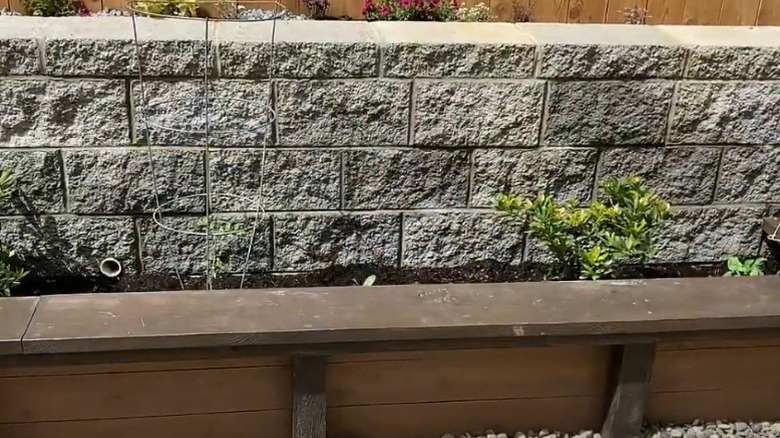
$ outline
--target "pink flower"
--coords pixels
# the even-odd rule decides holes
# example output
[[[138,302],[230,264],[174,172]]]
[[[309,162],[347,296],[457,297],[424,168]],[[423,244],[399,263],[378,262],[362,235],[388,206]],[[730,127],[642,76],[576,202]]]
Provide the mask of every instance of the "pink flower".
[[[409,0],[401,0],[400,3],[401,7],[404,8],[409,8],[411,5],[411,1]]]
[[[386,16],[390,14],[390,8],[386,5],[385,5],[381,7],[380,12],[382,16]]]

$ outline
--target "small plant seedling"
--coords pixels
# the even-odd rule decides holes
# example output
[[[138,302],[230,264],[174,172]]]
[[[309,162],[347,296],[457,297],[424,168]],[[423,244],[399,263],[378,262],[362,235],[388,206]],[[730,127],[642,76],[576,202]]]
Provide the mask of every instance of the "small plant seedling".
[[[766,259],[760,257],[756,258],[748,259],[741,261],[739,257],[733,256],[727,260],[727,267],[728,271],[723,276],[764,276],[763,269]]]

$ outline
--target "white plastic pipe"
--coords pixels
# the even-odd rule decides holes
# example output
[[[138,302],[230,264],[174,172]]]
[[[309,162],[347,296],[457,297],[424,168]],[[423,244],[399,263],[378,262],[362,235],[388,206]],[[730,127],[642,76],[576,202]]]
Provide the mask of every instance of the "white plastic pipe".
[[[122,271],[122,267],[121,263],[117,260],[113,258],[106,258],[100,262],[99,267],[100,272],[105,276],[110,278],[114,278],[120,275]]]

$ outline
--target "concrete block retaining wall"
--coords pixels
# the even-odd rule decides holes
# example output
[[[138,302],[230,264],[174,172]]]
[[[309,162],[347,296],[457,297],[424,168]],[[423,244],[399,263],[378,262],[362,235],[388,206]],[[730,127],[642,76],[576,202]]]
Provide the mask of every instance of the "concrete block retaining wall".
[[[206,66],[214,79],[212,114],[214,126],[249,130],[215,135],[208,157],[212,187],[217,193],[258,196],[263,143],[268,144],[264,182],[264,216],[250,263],[252,271],[304,271],[364,263],[407,268],[459,267],[486,260],[512,264],[543,259],[543,254],[512,227],[494,221],[489,198],[503,189],[529,195],[543,189],[585,202],[593,196],[598,177],[637,172],[679,209],[679,214],[666,228],[657,258],[659,262],[710,262],[732,254],[755,254],[760,242],[759,220],[780,197],[780,27],[755,28],[594,25],[318,22],[276,22],[275,46],[270,46],[272,23],[211,23],[209,63],[203,62],[204,23],[175,20],[141,20],[139,25],[148,109],[171,126],[196,126],[200,80]],[[0,239],[22,249],[45,275],[92,274],[100,257],[115,256],[132,272],[159,273],[202,270],[205,250],[197,238],[154,227],[150,218],[155,202],[147,148],[139,144],[139,92],[130,18],[0,18],[0,164],[17,169],[20,197],[1,211]],[[200,138],[161,130],[151,137],[159,194],[163,201],[204,191],[206,162]],[[236,213],[252,209],[239,199],[216,198],[218,212],[250,226],[252,221]],[[196,200],[165,216],[178,227],[191,228],[201,205]],[[222,251],[243,254],[238,240],[221,241]],[[262,104],[268,101],[278,117],[266,127]],[[180,104],[169,114],[151,107],[169,105],[173,98]]]

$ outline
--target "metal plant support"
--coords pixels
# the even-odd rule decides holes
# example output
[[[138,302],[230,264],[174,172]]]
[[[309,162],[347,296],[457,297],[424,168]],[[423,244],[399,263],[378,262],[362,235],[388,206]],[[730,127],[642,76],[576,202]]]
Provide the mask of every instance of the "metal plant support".
[[[244,232],[240,229],[215,230],[215,203],[221,201],[232,206],[229,210],[252,214],[252,225],[240,271],[240,289],[244,286],[259,225],[265,214],[263,203],[263,190],[265,178],[266,149],[276,117],[269,100],[264,102],[256,100],[221,95],[213,81],[215,75],[212,71],[212,34],[221,22],[272,23],[266,69],[269,91],[273,74],[274,48],[277,21],[288,13],[281,3],[270,1],[255,2],[254,6],[273,10],[264,14],[253,13],[230,1],[218,0],[212,1],[172,2],[168,0],[130,0],[129,5],[133,27],[137,88],[133,87],[136,105],[136,138],[140,132],[147,151],[148,163],[153,180],[154,206],[152,217],[154,226],[190,239],[202,239],[205,247],[205,289],[213,289],[213,272],[216,256],[215,239]],[[185,97],[162,99],[150,89],[151,79],[160,75],[146,63],[148,51],[156,48],[146,45],[141,35],[144,25],[169,19],[188,20],[203,24],[203,40],[188,41],[202,46],[201,78],[194,81],[195,85]],[[258,190],[255,195],[215,192],[212,186],[211,153],[217,140],[230,139],[230,146],[253,147],[261,150],[261,165]],[[203,155],[205,184],[203,192],[182,195],[162,201],[155,159],[157,145],[173,145],[196,146]],[[178,204],[197,205],[205,225],[203,231],[197,227],[184,227],[172,220]],[[186,288],[180,270],[174,267],[182,289]],[[187,8],[191,13],[182,14],[181,7]],[[241,2],[251,8],[253,2]],[[205,9],[206,14],[194,13]]]

